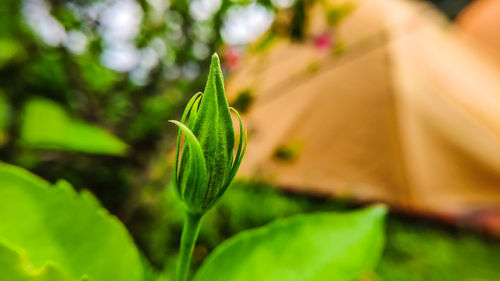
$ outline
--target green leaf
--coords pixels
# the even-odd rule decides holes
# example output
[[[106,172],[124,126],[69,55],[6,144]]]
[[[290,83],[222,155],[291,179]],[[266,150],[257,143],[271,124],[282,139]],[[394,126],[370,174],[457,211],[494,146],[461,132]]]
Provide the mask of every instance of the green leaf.
[[[90,280],[101,281],[120,280],[127,281],[136,281],[143,280],[144,268],[140,255],[124,226],[114,217],[101,207],[94,197],[88,192],[76,193],[68,183],[62,181],[53,186],[25,170],[0,162],[0,241],[12,248],[22,250],[34,268],[40,268],[48,264],[55,264],[65,271],[72,279],[78,280],[87,274]],[[0,270],[0,280],[17,280],[4,277],[4,272]]]
[[[59,104],[45,99],[33,99],[26,104],[23,114],[23,121],[21,131],[21,138],[24,144],[28,145],[35,148],[47,149],[66,150],[98,154],[125,155],[128,146],[118,138],[101,128],[71,118]]]
[[[0,276],[1,280],[31,281],[74,281],[76,280],[69,277],[59,268],[55,265],[49,263],[39,268],[34,267],[27,257],[0,243]]]
[[[355,281],[365,272],[373,268],[380,257],[384,241],[384,219],[386,212],[385,208],[381,206],[376,206],[357,211],[346,213],[328,213],[298,216],[286,220],[274,222],[267,226],[241,233],[221,245],[207,259],[195,276],[194,281],[255,281]]]

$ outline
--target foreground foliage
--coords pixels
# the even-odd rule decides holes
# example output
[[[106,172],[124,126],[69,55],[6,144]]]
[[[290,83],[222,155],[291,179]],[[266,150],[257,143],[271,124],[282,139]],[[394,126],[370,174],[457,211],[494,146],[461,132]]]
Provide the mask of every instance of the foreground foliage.
[[[356,280],[367,271],[375,266],[382,251],[384,240],[384,222],[385,210],[381,205],[359,211],[344,214],[326,213],[298,216],[285,220],[273,223],[265,227],[244,232],[224,243],[211,255],[196,274],[194,281],[220,281],[224,280],[245,281],[257,280],[266,281],[278,280],[297,281],[313,280],[318,281],[341,281]]]
[[[5,261],[0,264],[0,280],[79,280],[85,276],[94,281],[119,280],[142,280],[144,270],[140,255],[124,226],[114,217],[108,214],[89,192],[76,193],[67,182],[61,181],[53,185],[19,168],[5,164],[0,164],[0,239],[1,243],[0,254]]]
[[[58,281],[83,280],[103,281],[108,280],[159,280],[144,261],[123,225],[103,209],[89,192],[76,193],[67,182],[61,181],[53,185],[22,169],[8,164],[0,164],[0,272],[0,280]],[[231,276],[236,280],[249,280],[256,274],[263,280],[275,280],[292,281],[308,275],[308,280],[327,280],[334,275],[339,280],[352,280],[373,267],[381,253],[383,241],[383,223],[385,211],[382,207],[372,207],[365,210],[342,214],[333,212],[313,215],[306,215],[277,222],[263,228],[247,231],[222,244],[196,276],[195,280],[218,280],[224,276]],[[268,258],[258,262],[263,256]],[[294,262],[287,265],[284,261]]]

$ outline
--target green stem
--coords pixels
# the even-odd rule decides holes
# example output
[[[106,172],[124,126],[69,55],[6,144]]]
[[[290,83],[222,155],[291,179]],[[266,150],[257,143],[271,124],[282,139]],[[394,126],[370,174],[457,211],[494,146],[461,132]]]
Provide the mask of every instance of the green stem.
[[[180,249],[180,255],[178,264],[177,269],[176,277],[175,281],[186,281],[187,277],[191,260],[191,256],[194,248],[195,243],[197,239],[199,231],[202,215],[200,214],[192,214],[186,211],[185,216],[184,223],[181,240]]]

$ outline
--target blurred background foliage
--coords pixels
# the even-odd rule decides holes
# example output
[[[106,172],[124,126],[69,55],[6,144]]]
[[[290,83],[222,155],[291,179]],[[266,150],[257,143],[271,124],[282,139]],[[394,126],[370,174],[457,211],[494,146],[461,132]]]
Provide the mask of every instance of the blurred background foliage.
[[[1,160],[27,168],[52,181],[62,177],[77,186],[91,189],[109,210],[125,220],[133,210],[131,204],[147,183],[158,181],[163,186],[168,177],[168,155],[173,127],[166,125],[167,120],[175,117],[184,103],[193,93],[202,90],[210,55],[219,50],[228,68],[238,61],[245,44],[255,40],[270,28],[275,12],[280,8],[287,8],[295,25],[301,26],[304,20],[303,3],[286,0],[264,1],[223,1],[217,0],[171,1],[160,0],[126,1],[103,0],[87,1],[7,0],[0,3],[0,150]]]
[[[267,33],[256,47],[265,47],[276,35],[302,39],[307,8],[310,0],[266,0],[250,1],[194,0],[190,1],[160,0],[1,0],[0,5],[0,160],[29,169],[52,182],[62,177],[77,187],[91,190],[107,209],[124,221],[147,258],[157,269],[165,265],[172,273],[182,222],[182,212],[168,185],[171,171],[171,148],[176,128],[167,125],[167,120],[177,117],[186,100],[198,91],[202,91],[211,53],[219,51],[227,71],[237,64],[247,45]],[[387,251],[377,271],[363,280],[476,280],[500,280],[498,271],[500,243],[471,233],[393,215],[389,222]],[[229,191],[215,211],[206,218],[193,261],[199,265],[203,259],[218,243],[239,231],[264,224],[276,218],[289,216],[295,213],[352,208],[349,203],[282,193],[265,183],[239,182]],[[470,0],[433,0],[435,4],[452,19]],[[252,97],[248,94],[235,101],[243,108]],[[274,21],[278,13],[286,15],[287,21]],[[284,148],[282,154],[287,158],[293,149]],[[469,263],[475,263],[474,270]]]
[[[180,105],[195,92],[202,89],[210,54],[220,51],[225,67],[230,68],[237,64],[247,43],[251,43],[267,32],[258,46],[265,46],[275,36],[289,36],[298,40],[302,39],[307,7],[312,1],[276,0],[247,1],[196,0],[190,1],[144,0],[94,0],[90,1],[26,0],[5,0],[0,2],[0,110],[0,159],[27,168],[52,181],[62,176],[77,186],[91,189],[111,211],[125,219],[130,213],[129,201],[148,182],[156,180],[162,183],[166,182],[168,161],[166,156],[172,141],[168,137],[174,129],[165,122],[178,114]],[[450,18],[455,16],[470,0],[433,0]],[[244,109],[252,95],[241,95],[235,105]],[[287,20],[273,21],[278,13],[286,15]],[[342,11],[332,14],[341,18]]]

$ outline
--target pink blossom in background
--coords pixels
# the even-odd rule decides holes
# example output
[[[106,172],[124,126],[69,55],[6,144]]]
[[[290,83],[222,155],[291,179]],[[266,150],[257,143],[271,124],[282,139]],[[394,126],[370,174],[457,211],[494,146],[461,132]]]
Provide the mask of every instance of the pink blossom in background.
[[[314,40],[314,44],[316,48],[322,51],[327,50],[331,47],[332,43],[332,39],[330,34],[326,32],[322,34],[315,37]]]
[[[225,66],[229,69],[227,70],[231,71],[235,69],[239,66],[241,60],[242,54],[241,50],[237,49],[237,48],[229,46],[225,48],[223,55]]]

